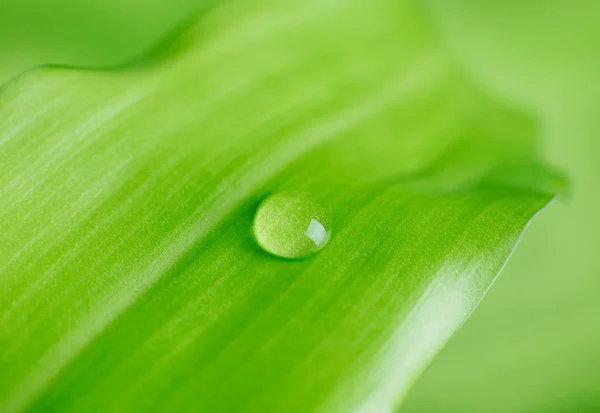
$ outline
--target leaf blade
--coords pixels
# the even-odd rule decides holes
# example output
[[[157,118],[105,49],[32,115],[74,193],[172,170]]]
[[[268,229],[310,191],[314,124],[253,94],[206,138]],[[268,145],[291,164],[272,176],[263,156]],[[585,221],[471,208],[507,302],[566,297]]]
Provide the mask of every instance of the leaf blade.
[[[520,118],[490,101],[455,72],[442,51],[436,47],[418,10],[412,4],[348,2],[288,4],[268,2],[228,4],[200,21],[169,54],[145,66],[114,74],[46,69],[29,74],[1,91],[0,109],[10,121],[3,133],[3,161],[11,172],[0,179],[0,209],[10,221],[0,243],[5,252],[1,297],[12,306],[2,312],[2,359],[8,409],[93,411],[95,405],[109,411],[203,407],[210,411],[310,411],[320,407],[339,412],[369,405],[379,389],[387,406],[409,385],[422,361],[405,377],[405,383],[392,392],[385,382],[368,382],[378,365],[378,357],[397,331],[414,332],[415,317],[435,332],[436,320],[417,315],[419,306],[438,308],[447,299],[456,316],[444,324],[443,311],[435,311],[441,331],[421,355],[424,363],[472,309],[492,281],[531,217],[552,199],[556,179],[544,169],[544,184],[524,173],[506,182],[496,182],[493,171],[515,161],[535,164],[534,155],[519,140],[524,129]],[[267,192],[281,189],[304,189],[316,193],[335,209],[337,222],[332,243],[313,260],[291,263],[262,255],[249,237],[252,209]],[[398,333],[411,349],[420,335]],[[153,390],[144,401],[133,396],[140,388]],[[33,110],[33,122],[19,103],[25,99]],[[201,390],[202,401],[191,398]],[[161,378],[170,377],[179,388]]]

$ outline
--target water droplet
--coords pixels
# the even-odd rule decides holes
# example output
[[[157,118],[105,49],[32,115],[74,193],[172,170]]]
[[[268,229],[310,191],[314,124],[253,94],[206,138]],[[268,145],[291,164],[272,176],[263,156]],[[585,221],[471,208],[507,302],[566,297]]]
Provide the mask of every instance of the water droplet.
[[[294,259],[307,257],[322,249],[329,242],[332,226],[332,219],[330,210],[314,196],[308,193],[296,191],[284,191],[268,196],[259,206],[255,216],[253,228],[255,238],[260,246],[268,252],[280,257]]]

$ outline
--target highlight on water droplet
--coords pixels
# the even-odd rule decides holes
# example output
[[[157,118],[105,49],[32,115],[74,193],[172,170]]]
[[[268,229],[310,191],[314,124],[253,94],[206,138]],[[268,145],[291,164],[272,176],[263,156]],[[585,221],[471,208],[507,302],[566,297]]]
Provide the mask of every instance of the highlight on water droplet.
[[[332,217],[330,209],[312,194],[298,191],[284,191],[270,195],[262,201],[258,208],[254,219],[253,228],[254,235],[259,245],[266,251],[274,255],[285,258],[294,259],[305,258],[317,252],[327,245],[331,237],[332,225]]]

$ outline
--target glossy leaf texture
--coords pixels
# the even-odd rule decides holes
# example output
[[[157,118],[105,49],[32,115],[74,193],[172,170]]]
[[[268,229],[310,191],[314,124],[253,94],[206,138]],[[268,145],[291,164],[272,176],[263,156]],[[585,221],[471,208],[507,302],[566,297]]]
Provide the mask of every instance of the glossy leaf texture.
[[[0,90],[0,161],[4,172],[0,177],[0,302],[0,398],[3,411],[120,412],[124,411],[295,412],[389,411],[400,400],[420,372],[477,305],[505,263],[530,220],[553,199],[563,186],[561,177],[545,168],[535,155],[535,124],[518,112],[501,106],[472,85],[438,46],[420,7],[411,2],[359,0],[279,1],[231,1],[208,12],[170,48],[152,59],[120,71],[98,72],[48,67],[27,73]],[[333,210],[333,232],[328,246],[311,259],[284,261],[263,252],[252,239],[252,218],[257,206],[268,194],[285,190],[310,192]]]

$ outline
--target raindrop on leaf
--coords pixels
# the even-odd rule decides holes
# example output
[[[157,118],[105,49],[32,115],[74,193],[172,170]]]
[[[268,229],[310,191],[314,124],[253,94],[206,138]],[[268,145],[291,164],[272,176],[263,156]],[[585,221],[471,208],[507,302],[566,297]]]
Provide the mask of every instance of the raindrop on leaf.
[[[327,245],[331,237],[332,223],[331,211],[317,198],[309,193],[294,191],[286,191],[273,194],[264,199],[258,208],[254,220],[253,229],[254,235],[259,245],[266,251],[274,255],[285,258],[294,259],[305,258],[317,252]]]

